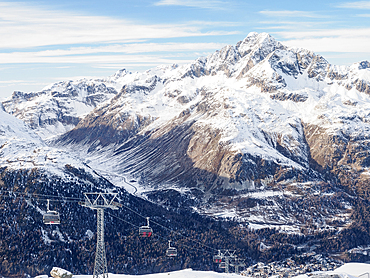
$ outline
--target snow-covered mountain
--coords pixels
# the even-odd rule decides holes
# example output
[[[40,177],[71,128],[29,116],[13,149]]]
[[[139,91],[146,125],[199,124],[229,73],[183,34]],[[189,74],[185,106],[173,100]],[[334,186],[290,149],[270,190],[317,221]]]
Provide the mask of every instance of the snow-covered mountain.
[[[113,97],[122,86],[119,82],[126,75],[126,71],[123,70],[108,78],[91,80],[85,79],[59,82],[46,87],[42,91],[26,93],[16,91],[9,100],[3,102],[4,107],[12,114],[25,122],[43,138],[47,139],[56,135],[64,133],[74,128],[79,121],[99,104]]]
[[[46,172],[51,175],[63,175],[65,165],[73,165],[74,167],[87,169],[86,170],[93,175],[93,171],[84,165],[77,157],[72,155],[68,152],[48,146],[35,132],[21,120],[5,112],[4,108],[1,104],[0,109],[0,165],[7,168],[9,170],[16,171],[22,169],[37,169],[41,171]]]
[[[367,157],[369,89],[369,62],[363,62],[347,67],[332,66],[322,57],[307,50],[287,48],[267,34],[251,33],[234,47],[227,46],[211,55],[184,66],[163,66],[141,73],[129,73],[123,70],[106,79],[98,80],[83,80],[54,84],[40,93],[34,93],[35,98],[19,97],[26,94],[16,93],[4,105],[7,110],[20,118],[28,116],[26,121],[45,138],[59,133],[58,146],[65,146],[78,153],[95,169],[99,169],[111,178],[121,179],[122,173],[136,181],[134,185],[151,198],[168,199],[159,196],[175,189],[181,193],[186,192],[195,208],[201,212],[247,218],[251,222],[267,222],[252,214],[249,207],[236,211],[233,206],[225,213],[225,204],[220,204],[215,211],[213,204],[219,193],[251,199],[270,198],[272,203],[279,204],[278,197],[290,192],[276,190],[276,183],[289,184],[302,190],[301,182],[310,182],[310,191],[326,180],[327,171],[336,171],[343,164],[360,172],[359,179],[367,176]],[[57,113],[75,115],[75,128],[66,133],[58,127],[65,123],[56,117]],[[276,220],[269,220],[280,225],[291,221],[293,215],[286,216],[285,212],[272,210],[269,215]],[[108,92],[96,108],[89,101],[92,88],[102,88],[98,92]],[[52,122],[44,111],[55,111]],[[342,210],[330,215],[345,215],[346,205]],[[202,201],[210,199],[211,211]],[[56,103],[59,110],[51,109],[50,103]],[[58,98],[63,98],[65,104],[60,106]],[[336,187],[326,193],[334,194]],[[39,114],[38,121],[31,121]],[[69,130],[73,124],[64,126]],[[77,103],[85,105],[83,110]],[[324,145],[327,151],[321,152]],[[34,122],[43,123],[35,126]]]
[[[344,187],[352,187],[347,179],[350,175],[360,185],[368,180],[369,154],[370,63],[366,61],[347,66],[331,66],[323,57],[305,49],[288,48],[267,34],[250,33],[244,40],[186,65],[161,66],[141,73],[132,73],[122,70],[107,79],[56,83],[39,93],[16,93],[4,103],[6,111],[24,120],[44,138],[59,137],[54,143],[61,148],[67,148],[78,154],[85,162],[118,185],[123,184],[124,178],[131,180],[137,194],[163,204],[171,201],[171,194],[179,194],[179,198],[199,212],[221,216],[237,217],[256,224],[285,225],[292,222],[299,226],[307,226],[307,218],[312,219],[306,197],[315,196],[320,188],[326,188],[325,194],[319,197],[336,204],[329,212],[322,212],[325,222],[332,223],[336,219],[344,225],[349,222],[349,202],[335,180],[339,179]],[[294,200],[288,207],[293,207],[297,199],[307,204],[296,209],[287,209],[286,200]]]
[[[53,84],[41,91],[28,93],[16,92],[0,108],[0,186],[40,191],[50,194],[80,194],[89,188],[119,190],[134,209],[165,217],[173,227],[198,238],[201,227],[207,242],[214,242],[228,249],[230,245],[242,248],[252,258],[274,259],[305,251],[330,252],[343,252],[367,243],[369,238],[370,216],[368,209],[370,202],[368,182],[370,177],[370,62],[364,61],[348,66],[333,66],[321,56],[304,49],[288,48],[267,34],[250,33],[244,40],[186,65],[159,66],[148,71],[132,73],[122,69],[110,77],[99,79],[84,79]],[[81,226],[77,233],[69,226],[62,232],[63,240],[77,234],[74,239],[65,241],[58,258],[65,258],[69,248],[66,244],[76,246],[86,232]],[[156,261],[141,257],[137,264],[131,263],[130,273],[138,273],[137,265],[146,266],[146,271],[159,271]],[[22,237],[25,233],[13,233],[24,217],[22,209],[17,221],[10,225],[6,238]],[[219,227],[207,218],[199,218],[199,214],[239,221],[238,225],[221,223]],[[121,242],[120,228],[111,218],[110,223],[111,238]],[[69,210],[63,207],[74,223],[81,223],[80,209]],[[133,194],[152,201],[148,203],[127,194],[121,187]],[[185,255],[180,265],[184,268],[190,265]],[[20,207],[21,202],[14,202],[8,212]],[[27,223],[35,218],[36,213],[27,214]],[[120,260],[119,269],[127,268],[127,263]],[[2,216],[8,223],[12,217],[10,213]],[[49,236],[59,235],[58,231],[50,229]],[[200,267],[205,267],[213,259],[209,257]],[[163,259],[162,270],[171,268]],[[76,253],[85,255],[89,253],[87,248]],[[49,253],[44,261],[49,262],[52,257]],[[126,214],[127,221],[132,221],[132,215]],[[7,266],[7,273],[16,273]],[[199,264],[200,253],[194,263]],[[79,272],[85,266],[77,265]],[[41,272],[33,269],[30,273]]]
[[[212,270],[212,259],[213,251],[209,251],[205,260],[203,252],[193,252],[189,254],[184,246],[189,246],[189,240],[195,240],[196,231],[207,236],[206,245],[212,238],[214,244],[222,246],[229,235],[228,230],[221,227],[214,227],[215,221],[199,216],[194,217],[190,212],[175,212],[131,195],[125,189],[116,187],[79,159],[78,155],[46,144],[34,131],[21,120],[5,112],[4,107],[0,105],[0,251],[0,277],[33,277],[42,273],[49,273],[52,267],[56,265],[69,269],[76,274],[93,272],[94,252],[96,248],[96,214],[93,210],[81,206],[78,202],[84,199],[83,193],[94,192],[113,192],[118,194],[115,200],[125,207],[113,212],[108,211],[105,220],[105,239],[107,243],[109,270],[134,274],[157,272],[194,266]],[[190,233],[183,239],[178,239],[176,245],[179,249],[178,262],[170,264],[164,255],[168,244],[168,239],[172,239],[171,229]],[[142,215],[149,216],[160,224],[154,227],[153,243],[144,239],[141,243],[137,231],[137,227],[146,223],[146,219]],[[49,199],[52,210],[60,212],[61,225],[44,225],[42,215],[46,212]],[[213,234],[218,231],[222,234],[215,239]],[[209,227],[213,227],[212,232],[208,231]],[[194,262],[190,264],[189,257]]]

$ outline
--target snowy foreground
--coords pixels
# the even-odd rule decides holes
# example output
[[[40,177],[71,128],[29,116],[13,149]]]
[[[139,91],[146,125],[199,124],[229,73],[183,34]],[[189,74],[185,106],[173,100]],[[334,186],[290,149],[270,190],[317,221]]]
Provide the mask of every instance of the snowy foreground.
[[[347,263],[333,271],[332,273],[343,274],[348,274],[348,276],[352,276],[359,277],[359,276],[368,278],[370,274],[370,264],[360,263]],[[362,275],[365,274],[367,275]]]
[[[195,271],[190,269],[186,269],[184,270],[177,271],[171,272],[161,273],[142,275],[136,275],[114,274],[109,274],[109,278],[169,278],[167,277],[176,278],[211,278],[234,277],[240,277],[240,275],[234,274],[218,273],[210,271]],[[92,278],[93,275],[75,275],[72,277],[79,278]]]
[[[353,277],[369,278],[370,276],[370,264],[362,263],[348,263],[332,271],[325,271],[319,272],[321,271],[310,273],[310,276],[306,274],[301,275],[294,277],[297,278],[304,278],[312,276],[317,277],[323,277],[327,278],[331,276],[337,278],[341,277],[342,278],[355,278]],[[336,276],[338,275],[339,277]]]
[[[109,274],[109,278],[168,278],[169,276],[173,278],[211,278],[234,277],[240,277],[239,275],[235,274],[218,273],[209,271],[196,271],[189,269],[178,271],[172,272],[162,273],[143,275],[135,275],[113,274]],[[370,264],[360,263],[348,263],[333,271],[323,272],[318,272],[310,273],[310,276],[306,275],[307,274],[296,276],[297,278],[301,278],[310,277],[312,273],[313,276],[320,275],[318,276],[325,275],[331,276],[337,274],[342,278],[348,278],[357,277],[370,278]],[[75,275],[72,277],[79,278],[92,278],[92,275]]]

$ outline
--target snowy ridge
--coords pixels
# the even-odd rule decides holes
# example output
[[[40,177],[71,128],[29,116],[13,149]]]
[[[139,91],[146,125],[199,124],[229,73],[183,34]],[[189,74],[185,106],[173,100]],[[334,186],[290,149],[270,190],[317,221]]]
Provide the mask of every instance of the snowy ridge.
[[[85,160],[91,167],[130,191],[148,196],[157,191],[173,190],[192,199],[208,200],[208,196],[213,196],[225,191],[243,195],[250,191],[263,191],[276,185],[289,186],[304,193],[290,194],[291,189],[282,188],[277,195],[263,197],[266,204],[262,213],[259,206],[252,208],[244,207],[238,211],[225,203],[215,206],[211,204],[193,205],[194,209],[206,214],[241,217],[260,225],[269,224],[284,225],[294,219],[296,225],[305,225],[305,221],[293,214],[301,208],[294,208],[292,214],[282,211],[283,196],[289,199],[304,198],[305,194],[314,197],[329,171],[355,171],[358,179],[370,178],[370,148],[368,143],[370,139],[370,67],[369,62],[364,61],[348,67],[331,65],[323,57],[308,50],[286,47],[267,34],[250,33],[245,39],[233,46],[227,46],[206,57],[202,57],[190,64],[161,66],[142,72],[130,73],[123,69],[108,78],[55,83],[39,93],[16,93],[4,103],[6,111],[24,120],[44,139],[60,135],[52,144],[71,150]],[[340,219],[340,230],[349,223],[351,202],[343,196],[342,204],[328,213],[323,211],[321,217],[329,221]],[[326,193],[331,202],[338,202],[337,188],[332,187]],[[245,197],[253,200],[253,204],[263,202],[251,197]],[[304,207],[301,212],[310,214],[309,209]]]
[[[52,175],[56,175],[61,177],[65,177],[64,166],[69,165],[79,168],[84,168],[86,172],[95,175],[92,170],[82,164],[76,156],[62,150],[47,146],[45,142],[31,129],[22,121],[0,109],[0,163],[1,167],[5,167],[9,170],[32,169],[38,169]]]
[[[94,80],[82,80],[56,83],[45,88],[42,92],[29,94],[15,93],[12,98],[4,103],[6,110],[28,123],[44,138],[62,134],[74,128],[81,119],[101,103],[107,101],[104,107],[109,107],[109,113],[138,115],[156,119],[148,129],[153,129],[164,124],[180,113],[205,100],[204,93],[212,92],[214,106],[229,106],[216,116],[210,115],[201,117],[203,123],[208,124],[224,122],[231,128],[221,127],[224,135],[222,140],[240,142],[238,135],[241,129],[250,126],[250,121],[243,120],[240,116],[246,114],[249,118],[257,114],[265,123],[267,110],[271,110],[271,114],[280,116],[286,114],[289,118],[296,116],[295,122],[302,120],[307,123],[322,124],[326,122],[322,115],[332,108],[325,103],[333,101],[333,91],[345,102],[340,105],[344,114],[351,110],[346,103],[359,103],[359,99],[367,102],[368,97],[356,95],[362,84],[361,79],[367,85],[370,81],[370,73],[366,62],[357,63],[349,67],[330,66],[325,59],[307,50],[301,49],[288,49],[265,33],[259,34],[253,32],[235,46],[227,46],[205,58],[200,58],[191,65],[177,66],[160,66],[142,73],[130,73],[122,69],[109,78]],[[275,132],[277,124],[262,125],[270,132]],[[251,107],[262,106],[267,108],[251,114]],[[260,136],[253,138],[247,136],[245,142],[251,143],[255,140],[260,141]],[[330,123],[341,117],[338,113],[331,114]],[[261,89],[274,95],[259,95]],[[310,110],[300,108],[310,102]],[[267,152],[270,152],[267,142],[263,142]],[[294,100],[276,103],[276,100],[283,100]],[[247,97],[241,108],[239,103]],[[61,109],[54,109],[55,105],[61,106]],[[60,114],[69,119],[64,121]],[[253,105],[245,106],[253,100]],[[262,127],[254,125],[260,131]],[[236,144],[234,149],[241,149]],[[121,95],[116,94],[122,89]],[[234,105],[240,106],[233,110]],[[354,87],[356,82],[361,84]],[[109,102],[114,95],[115,99]],[[288,122],[284,118],[282,122]],[[294,136],[291,131],[289,135]]]
[[[127,82],[116,96],[97,107],[78,124],[74,130],[62,136],[61,143],[75,152],[80,152],[81,157],[88,157],[88,164],[102,173],[112,172],[117,183],[128,188],[127,181],[133,179],[137,194],[150,194],[153,188],[172,189],[183,193],[182,182],[186,184],[190,178],[192,183],[185,185],[206,192],[220,188],[238,190],[262,190],[278,176],[279,167],[309,176],[306,181],[311,180],[313,189],[321,174],[312,172],[310,159],[315,155],[315,127],[328,136],[339,134],[355,140],[361,134],[368,134],[370,121],[368,112],[370,100],[364,85],[370,83],[368,63],[364,62],[347,67],[332,66],[321,56],[304,49],[287,48],[267,34],[252,33],[234,47],[229,45],[207,57],[200,58],[190,65],[159,66],[141,73],[125,74],[123,79]],[[294,216],[279,212],[280,198],[265,197],[275,204],[269,215],[279,215],[280,221],[268,220],[257,212],[248,215],[227,206],[193,208],[204,213],[218,216],[247,218],[255,223],[274,223],[281,226]],[[184,137],[177,142],[188,142],[183,154],[177,156],[171,151],[161,152],[172,148],[160,141],[178,127]],[[347,224],[349,214],[342,208],[328,216],[328,221],[337,217]],[[97,133],[111,133],[113,128],[116,139],[97,137]],[[201,178],[208,174],[213,181],[205,185]],[[183,156],[190,158],[194,168],[183,167],[188,163]],[[269,161],[267,170],[256,165]],[[295,177],[285,179],[285,183],[295,182]],[[128,180],[117,180],[123,172]],[[110,129],[100,129],[107,122]],[[211,173],[215,173],[219,178],[214,180]],[[81,132],[92,129],[89,135]],[[307,131],[312,126],[313,134]],[[139,139],[148,136],[147,140]],[[167,177],[161,177],[167,172]]]
[[[101,103],[113,97],[122,86],[116,80],[122,80],[128,72],[120,71],[113,76],[102,80],[84,79],[73,81],[64,81],[49,85],[39,92],[24,93],[22,92],[14,92],[11,98],[3,103],[6,111],[21,119],[31,126],[42,138],[46,139],[66,132],[74,128],[81,118],[82,118]]]
[[[232,143],[232,149],[289,164],[295,167],[301,167],[276,151],[275,134],[283,139],[292,153],[297,154],[303,159],[302,163],[306,164],[305,149],[300,143],[302,132],[297,132],[302,120],[306,123],[316,124],[333,130],[337,127],[333,123],[340,121],[342,116],[354,113],[354,107],[347,103],[357,103],[355,111],[365,117],[364,111],[368,109],[368,95],[362,94],[354,87],[349,90],[349,85],[362,78],[366,83],[370,81],[369,70],[357,66],[343,67],[330,66],[323,58],[309,51],[300,49],[287,49],[267,34],[252,33],[235,47],[229,46],[205,58],[199,59],[192,65],[164,67],[149,70],[141,74],[136,72],[134,80],[123,87],[123,92],[105,105],[101,110],[107,109],[111,114],[130,115],[138,115],[155,119],[152,124],[146,127],[142,132],[156,129],[178,116],[181,112],[191,110],[200,103],[204,103],[219,111],[218,113],[193,113],[188,120],[197,120],[197,126],[213,126],[221,131],[222,136],[221,141]],[[240,72],[248,59],[255,65],[240,78]],[[271,134],[272,141],[267,141],[261,131]],[[274,94],[260,94],[261,88]],[[337,107],[335,113],[331,113],[334,102]],[[338,80],[333,79],[332,75],[344,77]],[[337,103],[334,98],[343,100]],[[362,126],[362,130],[368,127]],[[330,73],[323,77],[326,72]]]

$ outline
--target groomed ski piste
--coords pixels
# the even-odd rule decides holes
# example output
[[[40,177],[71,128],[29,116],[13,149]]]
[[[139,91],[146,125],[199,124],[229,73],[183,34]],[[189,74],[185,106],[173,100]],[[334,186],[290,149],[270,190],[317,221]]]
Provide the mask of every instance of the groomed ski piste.
[[[219,273],[211,271],[197,271],[190,269],[186,269],[184,270],[169,272],[152,274],[142,275],[137,275],[115,274],[109,273],[108,276],[110,278],[168,278],[169,276],[173,278],[212,278],[235,277],[240,277],[241,275],[233,273]],[[292,277],[295,278],[304,278],[313,277],[317,278],[322,277],[328,278],[332,277],[339,278],[354,278],[359,277],[368,278],[370,275],[370,264],[362,263],[347,263],[342,266],[338,268],[333,271],[321,271],[304,274],[297,276]],[[94,275],[73,275],[74,278],[92,278]],[[40,275],[39,278],[46,278],[48,275]],[[270,277],[277,278],[276,276],[272,276]]]

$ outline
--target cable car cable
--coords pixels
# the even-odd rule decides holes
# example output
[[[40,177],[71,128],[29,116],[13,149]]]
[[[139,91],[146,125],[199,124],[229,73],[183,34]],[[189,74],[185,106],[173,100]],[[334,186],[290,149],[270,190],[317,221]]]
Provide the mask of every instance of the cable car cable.
[[[33,198],[38,198],[37,196],[48,198],[61,198],[75,200],[77,201],[81,201],[81,198],[71,197],[62,196],[54,195],[49,195],[34,193],[22,192],[6,190],[0,190],[0,196],[3,195],[7,197],[12,197],[10,196],[6,196],[4,193],[16,194],[28,197],[31,198],[29,197],[36,196]]]
[[[51,197],[59,197],[61,196],[55,195],[51,195],[41,194],[33,192],[34,193],[28,192],[24,192],[9,190],[0,190],[0,193],[4,193],[4,192],[17,194],[22,195],[32,195],[36,196]],[[72,197],[62,196],[64,198],[80,200],[81,198]]]
[[[183,237],[187,238],[188,237],[184,235],[171,229],[166,227],[155,221],[151,220],[151,223],[153,223],[161,227],[177,234]],[[211,247],[208,246],[198,241],[191,239],[190,240],[199,244],[210,249],[217,251],[218,249]],[[142,215],[130,208],[120,203],[122,206],[133,212],[139,216],[145,218],[147,218],[146,217]]]
[[[187,245],[178,241],[177,240],[177,244],[178,244],[190,249],[194,249],[201,252],[206,252],[208,253],[213,254],[212,252],[205,250],[190,246]],[[139,228],[140,227],[115,215],[109,213],[109,212],[105,213],[116,218],[120,220],[137,228]],[[161,238],[167,241],[169,239],[163,236],[159,235],[156,232],[155,236],[158,236],[156,237]],[[185,237],[190,240],[192,239]]]
[[[34,193],[21,192],[6,190],[1,190],[0,192],[0,196],[7,197],[11,198],[13,196],[7,196],[2,194],[5,193],[22,195],[23,198],[27,199],[36,199],[40,201],[46,201],[51,199],[42,199],[36,196],[45,197],[43,198],[49,197],[53,197],[52,201],[59,202],[79,202],[83,200],[81,198],[69,197],[53,195],[49,195]],[[218,249],[208,246],[196,240],[190,238],[182,234],[155,221],[151,220],[151,222],[169,231],[200,245],[207,248],[217,251]],[[121,206],[129,210],[134,213],[143,218],[147,218],[134,210],[121,203],[119,203]],[[116,216],[112,215],[113,216],[125,222],[138,228],[140,228],[141,227],[135,225],[120,218]],[[193,249],[200,250],[199,248],[187,246],[183,244],[181,244],[189,248]],[[212,252],[204,250],[202,250],[210,253]],[[107,213],[110,215],[112,214]],[[70,200],[67,199],[72,199]]]
[[[114,217],[124,222],[133,226],[137,228],[138,228],[140,227],[136,225],[117,216],[112,214],[108,212],[105,213],[108,215]]]

